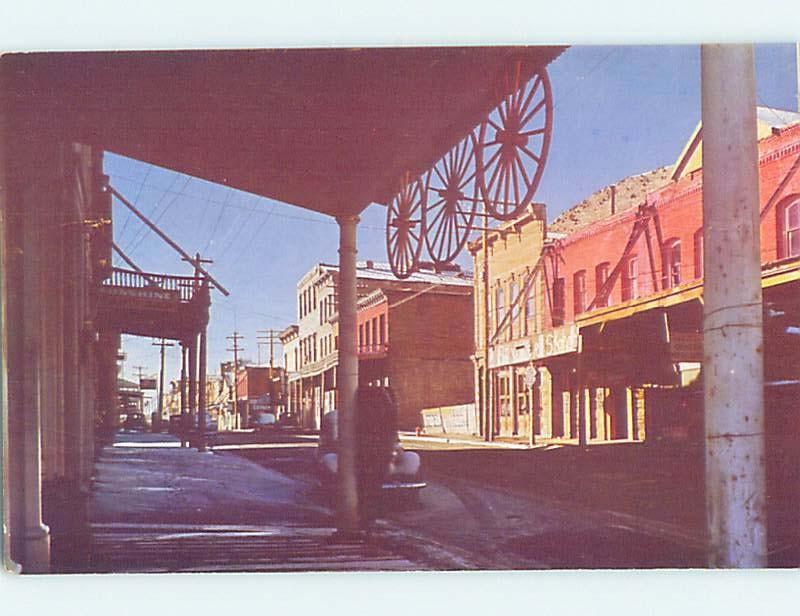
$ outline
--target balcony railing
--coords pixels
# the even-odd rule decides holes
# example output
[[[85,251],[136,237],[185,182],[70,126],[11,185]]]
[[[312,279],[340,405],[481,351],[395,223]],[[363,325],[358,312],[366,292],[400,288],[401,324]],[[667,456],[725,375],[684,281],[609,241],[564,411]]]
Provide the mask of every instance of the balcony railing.
[[[358,355],[385,355],[388,351],[388,343],[378,343],[380,344],[360,345],[357,347],[357,351]]]
[[[175,300],[182,302],[187,302],[191,301],[197,288],[198,282],[196,278],[189,276],[178,276],[143,272],[118,268],[114,268],[110,278],[104,280],[102,286],[108,289],[135,290],[137,296],[145,296],[152,299]]]

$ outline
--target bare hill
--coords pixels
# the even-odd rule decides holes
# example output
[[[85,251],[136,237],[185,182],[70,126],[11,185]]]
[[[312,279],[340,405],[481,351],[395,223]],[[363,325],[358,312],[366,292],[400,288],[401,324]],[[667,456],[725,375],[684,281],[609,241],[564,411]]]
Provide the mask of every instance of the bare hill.
[[[597,191],[586,199],[562,213],[548,226],[548,230],[561,233],[570,234],[596,221],[606,218],[612,214],[611,205],[612,187],[608,186]],[[615,212],[620,212],[637,206],[644,201],[646,194],[659,188],[669,182],[671,167],[666,166],[638,175],[631,176],[616,183]]]

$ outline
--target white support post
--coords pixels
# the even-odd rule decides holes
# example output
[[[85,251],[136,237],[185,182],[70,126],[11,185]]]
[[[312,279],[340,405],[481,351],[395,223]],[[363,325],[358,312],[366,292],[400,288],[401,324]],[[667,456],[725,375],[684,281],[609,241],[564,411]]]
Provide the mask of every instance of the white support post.
[[[336,218],[340,229],[338,292],[339,296],[339,350],[337,386],[339,391],[338,428],[337,530],[344,537],[358,532],[359,528],[355,458],[356,434],[355,426],[356,396],[358,385],[358,361],[356,347],[357,313],[356,262],[357,249],[356,244],[357,216],[344,216]]]
[[[759,190],[754,61],[752,45],[702,45],[703,201],[704,227],[704,389],[706,457],[706,495],[710,567],[766,567],[764,404],[762,305],[759,218]]]

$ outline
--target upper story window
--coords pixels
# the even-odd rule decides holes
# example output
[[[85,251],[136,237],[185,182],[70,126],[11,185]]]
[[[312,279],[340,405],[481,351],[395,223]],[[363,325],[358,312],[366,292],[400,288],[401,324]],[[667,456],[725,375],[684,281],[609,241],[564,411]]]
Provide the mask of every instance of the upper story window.
[[[505,299],[504,292],[502,286],[497,286],[495,293],[495,322],[497,327],[499,327],[503,320],[505,316]]]
[[[527,335],[531,333],[535,330],[535,320],[536,316],[535,299],[535,294],[534,287],[530,286],[525,302],[525,312],[524,316],[525,320],[525,334]]]
[[[633,300],[638,298],[638,258],[634,256],[629,258],[625,266],[622,282],[622,300],[625,301]]]
[[[378,328],[379,332],[378,334],[379,338],[379,343],[384,344],[387,339],[387,335],[385,329],[385,317],[382,313],[379,317],[379,324]]]
[[[610,263],[604,262],[605,263],[598,264],[595,269],[595,293],[597,297],[596,307],[605,307],[611,305],[611,294],[610,291],[605,299],[600,297],[602,289],[609,277],[610,273]]]
[[[681,284],[681,242],[677,239],[671,239],[664,242],[662,250],[662,288],[670,288]]]
[[[587,306],[586,281],[586,274],[585,270],[581,270],[573,274],[573,309],[575,316],[585,311]]]
[[[782,253],[779,257],[784,258],[800,256],[800,198],[784,207],[782,213]]]
[[[702,227],[694,233],[693,244],[694,242],[694,275],[695,279],[699,279],[703,277],[703,230]]]
[[[511,322],[509,327],[510,337],[513,338],[517,335],[521,335],[522,329],[518,323],[521,312],[519,304],[519,295],[520,291],[518,281],[512,282],[510,291],[511,295],[511,301],[512,311]]]
[[[564,323],[565,315],[565,282],[563,277],[554,278],[552,292],[552,318],[553,326],[559,326]]]

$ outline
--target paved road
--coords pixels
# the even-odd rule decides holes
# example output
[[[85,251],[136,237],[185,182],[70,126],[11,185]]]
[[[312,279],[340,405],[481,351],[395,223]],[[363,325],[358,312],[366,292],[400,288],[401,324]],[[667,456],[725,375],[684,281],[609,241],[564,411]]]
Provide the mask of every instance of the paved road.
[[[429,486],[420,493],[419,501],[395,497],[383,503],[385,524],[404,530],[408,535],[443,546],[451,553],[461,553],[465,561],[483,569],[703,567],[702,551],[689,540],[677,539],[656,523],[644,524],[632,517],[616,516],[604,510],[593,511],[560,502],[503,481],[489,481],[479,467],[486,471],[486,450],[479,448],[454,449],[451,444],[429,444],[420,450]],[[324,493],[318,488],[314,471],[314,439],[284,436],[275,442],[258,445],[231,446],[230,450],[274,471],[286,474],[306,486],[308,499],[322,506],[330,506]],[[519,452],[494,449],[491,456],[493,475],[503,477],[513,474],[513,465],[519,463]]]

